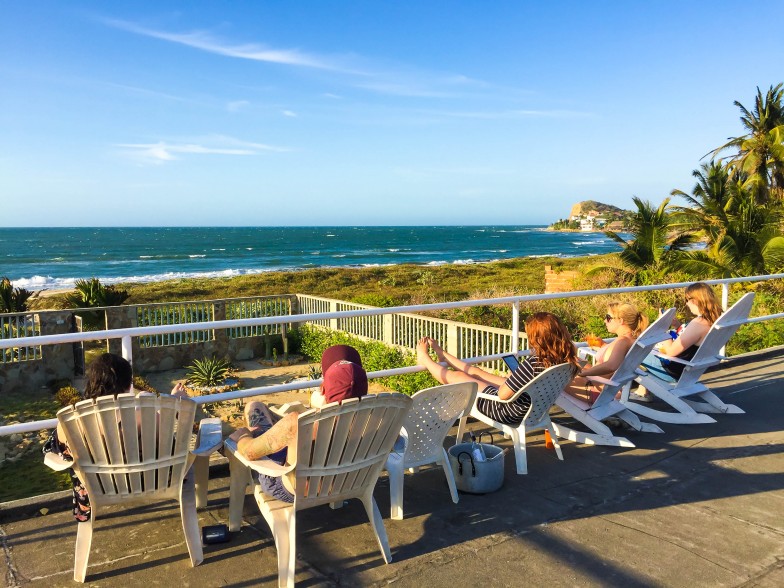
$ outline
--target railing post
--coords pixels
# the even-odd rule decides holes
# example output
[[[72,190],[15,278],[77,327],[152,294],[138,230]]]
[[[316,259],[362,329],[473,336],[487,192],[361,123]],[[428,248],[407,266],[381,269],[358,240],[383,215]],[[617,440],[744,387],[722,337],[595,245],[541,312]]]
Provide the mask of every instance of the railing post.
[[[132,336],[123,336],[121,340],[122,350],[122,357],[126,359],[129,363],[133,363],[132,359],[133,355],[132,350]]]
[[[329,328],[334,331],[338,330],[338,318],[330,318],[329,321]],[[329,302],[330,306],[330,312],[332,313],[337,312],[337,301],[333,300]]]
[[[382,317],[382,341],[386,344],[391,346],[394,345],[394,323],[392,314],[383,314]]]
[[[460,354],[458,333],[458,329],[457,325],[453,324],[447,324],[446,351],[456,357],[460,358]]]
[[[511,349],[512,353],[516,355],[519,350],[519,302],[514,302],[512,305],[512,334]]]
[[[722,298],[721,302],[723,311],[726,311],[728,307],[729,287],[728,283],[722,283]],[[726,352],[726,346],[722,346],[719,351],[719,356],[724,356]]]

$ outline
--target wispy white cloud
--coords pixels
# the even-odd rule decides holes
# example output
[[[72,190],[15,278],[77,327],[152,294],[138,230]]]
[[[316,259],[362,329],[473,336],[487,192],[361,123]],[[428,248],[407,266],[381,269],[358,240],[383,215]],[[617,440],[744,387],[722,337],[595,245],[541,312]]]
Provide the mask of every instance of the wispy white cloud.
[[[298,116],[297,113],[294,112],[290,110],[283,110],[282,112],[283,116],[295,118]]]
[[[237,100],[235,101],[231,101],[227,103],[226,107],[227,111],[234,113],[234,112],[238,112],[244,109],[249,106],[250,106],[250,102],[245,100]]]
[[[234,44],[217,38],[207,31],[196,31],[181,33],[175,33],[147,28],[128,21],[112,19],[104,19],[107,25],[141,35],[187,46],[204,51],[229,57],[265,62],[327,70],[342,71],[349,73],[360,73],[338,58],[315,55],[306,53],[297,49],[278,49],[255,43]]]
[[[342,97],[336,94],[332,93],[324,93],[323,96],[327,98],[339,100],[343,98]]]
[[[534,118],[579,118],[596,116],[592,113],[579,111],[554,109],[552,110],[533,110],[526,110],[484,111],[443,111],[435,112],[429,111],[428,114],[437,114],[442,116],[458,118],[493,119],[511,119]]]
[[[238,156],[251,156],[270,151],[282,153],[290,149],[259,143],[243,141],[231,137],[219,135],[210,137],[200,142],[188,142],[160,141],[153,143],[119,143],[115,145],[126,156],[136,162],[158,165],[181,159],[188,155],[215,155]]]
[[[494,93],[502,90],[506,94],[519,94],[522,90],[505,88],[462,74],[430,71],[405,64],[374,61],[354,54],[338,55],[321,55],[296,48],[278,48],[255,42],[245,43],[222,39],[208,30],[198,30],[183,32],[173,32],[148,27],[129,21],[114,19],[103,19],[104,24],[135,34],[157,39],[232,58],[241,59],[328,71],[339,75],[331,79],[362,90],[385,95],[419,98],[451,98],[463,95],[467,92]],[[343,97],[336,94],[324,93],[325,97],[338,99]]]

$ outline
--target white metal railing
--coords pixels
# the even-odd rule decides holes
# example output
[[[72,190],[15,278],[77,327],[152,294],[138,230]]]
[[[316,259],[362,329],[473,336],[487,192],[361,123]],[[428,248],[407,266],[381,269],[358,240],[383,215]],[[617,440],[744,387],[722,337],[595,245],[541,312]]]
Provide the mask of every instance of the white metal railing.
[[[441,342],[447,352],[459,357],[472,357],[508,353],[512,348],[512,335],[509,330],[441,319],[421,315],[405,313],[355,316],[306,322],[345,332],[360,338],[382,342],[386,344],[414,350],[421,337],[431,337]],[[378,308],[371,306],[314,296],[297,294],[301,308],[325,313]],[[527,348],[525,333],[519,333],[516,350]],[[502,367],[499,359],[484,365],[498,370]]]
[[[38,314],[32,313],[13,313],[0,315],[0,340],[23,337],[34,337],[40,335],[40,323]],[[41,345],[30,345],[21,347],[7,348],[0,348],[0,364],[21,362],[42,359]]]
[[[333,312],[304,313],[296,316],[297,322],[311,322],[316,324],[354,317],[393,315],[407,313],[502,304],[512,304],[512,328],[509,333],[511,351],[517,352],[516,345],[520,342],[519,323],[519,304],[524,302],[593,296],[684,288],[692,282],[634,287],[613,288],[552,294],[521,295],[489,299],[383,308],[363,308]],[[197,329],[226,329],[258,325],[274,325],[292,322],[292,315],[274,317],[251,318],[166,325],[151,327],[138,327],[89,332],[0,339],[0,350],[102,339],[122,339],[122,355],[132,362],[131,338],[185,332]],[[248,389],[193,398],[199,404],[220,402],[269,393],[303,389],[317,385],[321,381],[308,381],[267,387]],[[51,428],[56,425],[56,419],[0,426],[0,436]],[[705,281],[712,285],[721,285],[724,290],[722,298],[726,308],[729,285],[735,283],[765,281],[784,278],[784,274]],[[371,378],[410,373],[423,370],[419,365],[369,373]],[[472,363],[487,362],[499,359],[501,354],[495,354],[463,359]],[[751,318],[744,322],[756,322],[784,318],[784,313]]]

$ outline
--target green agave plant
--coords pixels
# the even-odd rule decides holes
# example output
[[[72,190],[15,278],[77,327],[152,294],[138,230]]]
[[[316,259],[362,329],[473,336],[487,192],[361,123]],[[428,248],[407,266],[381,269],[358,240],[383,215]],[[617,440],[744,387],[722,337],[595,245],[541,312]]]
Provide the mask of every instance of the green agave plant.
[[[188,366],[187,379],[193,385],[205,387],[221,385],[230,374],[231,370],[231,365],[229,359],[213,357],[206,357],[201,360],[194,360],[192,364]]]

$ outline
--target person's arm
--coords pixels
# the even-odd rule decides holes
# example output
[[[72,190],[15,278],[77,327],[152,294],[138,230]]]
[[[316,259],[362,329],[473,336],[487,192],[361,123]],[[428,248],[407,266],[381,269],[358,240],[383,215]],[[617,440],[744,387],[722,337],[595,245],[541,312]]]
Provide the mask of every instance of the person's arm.
[[[520,362],[518,366],[514,371],[502,384],[498,386],[498,398],[501,400],[508,400],[536,376],[535,369],[528,357]]]
[[[297,419],[297,413],[288,413],[267,431],[258,437],[253,437],[252,431],[243,426],[230,435],[230,439],[236,442],[238,451],[248,459],[254,461],[278,451],[289,445],[294,439],[296,435]]]
[[[615,340],[605,352],[603,361],[592,366],[582,369],[578,375],[583,376],[603,376],[613,374],[621,365],[633,341],[627,337],[623,337]]]
[[[676,339],[664,342],[660,345],[659,349],[662,354],[672,357],[677,357],[687,349],[693,345],[699,344],[708,332],[710,327],[704,319],[699,318],[693,320],[684,328]]]

